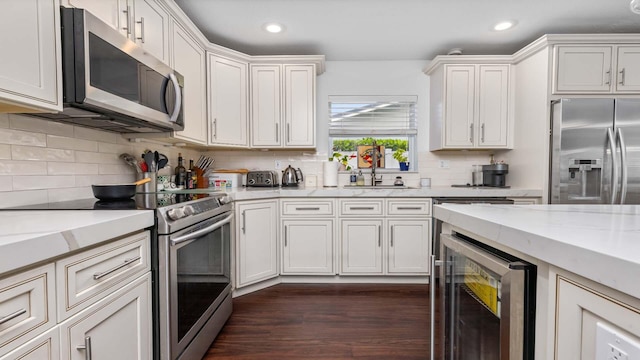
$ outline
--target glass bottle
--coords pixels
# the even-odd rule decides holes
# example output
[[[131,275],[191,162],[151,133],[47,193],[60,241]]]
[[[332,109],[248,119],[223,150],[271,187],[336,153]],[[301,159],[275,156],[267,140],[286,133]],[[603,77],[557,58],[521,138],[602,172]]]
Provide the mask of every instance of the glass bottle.
[[[175,169],[175,182],[177,187],[180,188],[186,188],[187,184],[186,183],[186,170],[183,164],[183,159],[181,153],[179,153],[178,158],[178,164]]]
[[[358,186],[364,186],[365,180],[364,182],[364,177],[361,170],[358,172],[356,184]]]

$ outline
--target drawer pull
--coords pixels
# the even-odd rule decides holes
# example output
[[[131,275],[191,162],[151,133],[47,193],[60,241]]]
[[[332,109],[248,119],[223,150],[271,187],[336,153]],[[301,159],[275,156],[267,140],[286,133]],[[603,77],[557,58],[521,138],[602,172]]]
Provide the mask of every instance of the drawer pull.
[[[80,345],[76,346],[77,351],[78,350],[85,350],[85,360],[91,360],[92,358],[91,340],[91,336],[86,336],[84,339],[84,345]]]
[[[0,325],[2,325],[10,321],[11,320],[16,318],[26,313],[28,309],[24,309],[24,308],[20,310],[15,312],[2,318],[0,318]]]
[[[319,211],[320,209],[320,207],[296,207],[296,210],[300,210],[315,211]]]
[[[141,259],[141,256],[137,256],[137,257],[125,260],[122,264],[116,266],[104,272],[94,274],[93,276],[94,280],[99,280],[99,279],[116,271],[127,266],[132,263],[137,261]]]
[[[396,209],[401,210],[422,210],[422,207],[399,207]]]
[[[348,209],[353,210],[373,210],[376,208],[372,207],[351,207]]]

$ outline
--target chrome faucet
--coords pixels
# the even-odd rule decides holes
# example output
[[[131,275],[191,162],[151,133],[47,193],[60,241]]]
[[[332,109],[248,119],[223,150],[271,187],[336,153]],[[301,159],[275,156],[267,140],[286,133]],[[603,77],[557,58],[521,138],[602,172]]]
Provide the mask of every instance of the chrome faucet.
[[[374,188],[375,187],[377,183],[381,183],[382,181],[382,174],[378,180],[376,177],[376,173],[375,175],[378,159],[377,152],[377,145],[375,140],[374,139],[372,146],[372,155],[371,176],[371,184]]]

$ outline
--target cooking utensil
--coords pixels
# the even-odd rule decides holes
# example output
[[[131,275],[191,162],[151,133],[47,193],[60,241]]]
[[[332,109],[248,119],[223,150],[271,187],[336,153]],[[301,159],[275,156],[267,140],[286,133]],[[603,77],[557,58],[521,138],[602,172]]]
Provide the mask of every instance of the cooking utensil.
[[[152,152],[148,152],[144,154],[144,159],[147,166],[149,172],[155,172],[156,170],[155,154]]]
[[[131,184],[113,185],[92,185],[92,189],[94,196],[100,200],[107,201],[111,201],[129,199],[135,195],[137,186],[151,181],[151,178],[145,178],[135,182]]]
[[[136,159],[133,155],[127,153],[123,153],[118,157],[123,160],[129,165],[133,167],[136,171],[137,173],[141,173],[142,171]]]

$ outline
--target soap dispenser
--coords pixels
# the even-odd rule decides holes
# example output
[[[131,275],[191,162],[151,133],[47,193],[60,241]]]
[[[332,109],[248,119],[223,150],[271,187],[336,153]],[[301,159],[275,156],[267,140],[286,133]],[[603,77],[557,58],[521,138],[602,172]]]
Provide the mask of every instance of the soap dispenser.
[[[404,183],[401,176],[396,176],[394,183],[394,186],[404,186]]]

